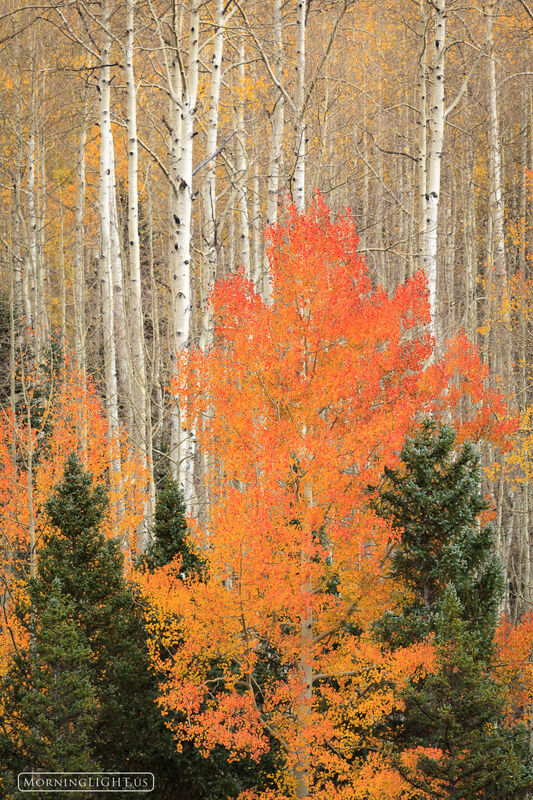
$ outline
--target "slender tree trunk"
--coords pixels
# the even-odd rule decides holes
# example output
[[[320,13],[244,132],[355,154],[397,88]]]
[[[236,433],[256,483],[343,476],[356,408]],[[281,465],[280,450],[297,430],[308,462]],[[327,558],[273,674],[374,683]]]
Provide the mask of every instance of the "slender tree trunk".
[[[204,220],[203,233],[206,244],[206,253],[204,277],[200,347],[202,351],[206,351],[211,339],[211,324],[208,303],[208,298],[217,273],[218,227],[216,201],[216,159],[213,158],[206,166],[206,172],[203,195],[204,207]],[[209,89],[209,106],[206,142],[206,150],[208,155],[215,153],[217,146],[220,95],[222,73],[222,63],[225,33],[224,28],[224,0],[217,0],[216,9],[216,25],[212,56]]]
[[[488,60],[489,74],[489,146],[490,204],[490,213],[492,218],[494,246],[493,250],[494,278],[498,283],[502,291],[506,289],[507,283],[507,276],[505,246],[504,213],[502,190],[502,165],[498,110],[496,75],[493,41],[493,30],[495,7],[495,3],[489,1],[486,14],[487,36],[489,43],[489,56]]]
[[[296,109],[294,135],[295,164],[294,171],[294,201],[298,212],[303,213],[305,206],[305,178],[306,156],[306,138],[307,134],[305,116],[305,81],[306,59],[306,29],[307,7],[308,0],[298,0],[297,9],[297,38],[295,103]]]
[[[115,310],[113,297],[112,248],[112,212],[113,168],[110,105],[111,75],[110,71],[111,51],[110,14],[109,0],[102,0],[101,8],[102,40],[98,87],[99,91],[100,156],[99,167],[100,262],[100,277],[102,293],[104,366],[108,423],[108,431],[111,449],[111,477],[116,481],[120,481],[120,455],[118,451],[119,420],[115,341]]]
[[[181,75],[177,49],[172,67],[173,73],[173,84],[171,88],[171,100],[174,107],[174,120],[179,116],[181,131],[179,154],[179,172],[176,176],[175,190],[177,198],[173,220],[173,243],[170,266],[172,346],[177,354],[185,349],[189,341],[191,308],[190,293],[191,258],[191,227],[193,192],[192,185],[193,161],[193,138],[195,134],[195,124],[199,68],[199,4],[196,0],[189,13],[189,59],[186,80]],[[183,406],[176,401],[173,405],[171,416],[171,466],[173,477],[180,482],[186,503],[190,505],[193,487],[188,475],[190,464],[194,454],[195,437],[193,428],[182,429]],[[180,39],[176,31],[176,49]]]
[[[302,615],[300,623],[300,665],[301,693],[295,711],[299,735],[299,741],[296,745],[294,775],[296,798],[310,798],[310,755],[306,729],[309,724],[312,700],[313,678],[313,614],[311,600],[313,593],[313,587],[309,561],[309,541],[305,553],[302,548],[301,561],[302,573],[305,577],[301,587],[301,592],[304,598]],[[304,492],[306,503],[313,506],[314,499],[311,486],[306,486]]]
[[[246,149],[245,104],[244,94],[245,90],[245,41],[244,36],[242,32],[239,37],[239,83],[237,107],[237,126],[238,134],[236,163],[237,173],[238,201],[239,231],[239,263],[244,268],[245,276],[249,279],[251,274],[250,261],[250,231],[248,207],[248,188],[247,184],[248,172],[248,159]]]
[[[428,220],[427,167],[427,29],[427,21],[424,13],[422,0],[420,0],[420,11],[424,27],[422,49],[419,59],[418,70],[418,100],[419,104],[418,127],[418,216],[419,220],[418,227],[418,242],[419,264],[420,268],[424,268],[424,258],[426,251],[426,235]]]
[[[130,316],[132,373],[132,403],[133,409],[132,431],[134,444],[140,455],[145,469],[147,466],[147,429],[151,427],[151,421],[148,417],[147,386],[144,352],[144,321],[142,299],[138,198],[138,153],[136,108],[137,104],[134,64],[134,16],[136,0],[127,0],[126,13],[126,40],[125,71],[127,91],[128,180],[128,220]],[[145,510],[139,545],[141,550],[146,546],[152,510],[148,502]]]
[[[254,160],[251,209],[252,215],[252,236],[253,256],[252,263],[253,265],[251,278],[256,291],[259,291],[261,287],[261,267],[262,263],[261,248],[261,219],[260,206],[259,183],[259,171],[258,160],[257,156]]]
[[[271,134],[268,169],[267,185],[266,226],[274,225],[277,221],[279,198],[281,158],[282,154],[284,119],[284,100],[283,95],[279,90],[275,90],[275,96],[274,107],[271,118]],[[275,52],[274,73],[276,80],[281,84],[283,72],[283,52],[281,0],[273,0],[273,31]],[[264,301],[269,303],[272,291],[269,262],[265,252],[263,271],[262,294]]]
[[[444,62],[446,38],[446,0],[435,0],[435,33],[432,41],[433,59],[429,74],[430,95],[428,119],[429,141],[429,149],[427,163],[427,178],[426,182],[427,212],[424,242],[424,252],[422,262],[428,280],[431,317],[431,328],[433,336],[437,339],[437,268],[438,246],[438,223],[440,198],[441,169],[444,134],[444,104],[445,96],[444,73]]]
[[[85,380],[87,372],[85,338],[85,291],[84,220],[86,185],[86,172],[85,159],[87,135],[86,126],[86,112],[87,108],[85,102],[78,148],[77,173],[77,197],[75,217],[74,285],[74,316],[75,356],[77,367]]]
[[[111,259],[113,294],[115,321],[116,352],[119,382],[119,395],[122,399],[126,428],[130,439],[134,439],[133,428],[134,411],[132,377],[132,365],[130,351],[129,319],[126,314],[124,294],[124,276],[122,250],[122,240],[118,215],[116,192],[114,146],[113,136],[111,131],[110,140],[110,157],[111,179],[110,195],[111,245]]]
[[[28,161],[27,174],[27,208],[28,230],[28,250],[30,270],[29,288],[31,308],[32,306],[33,333],[35,345],[35,355],[39,359],[42,353],[46,334],[44,320],[44,285],[42,267],[40,260],[39,233],[37,215],[37,141],[36,127],[37,123],[35,63],[33,55],[31,70],[31,115],[27,157]]]

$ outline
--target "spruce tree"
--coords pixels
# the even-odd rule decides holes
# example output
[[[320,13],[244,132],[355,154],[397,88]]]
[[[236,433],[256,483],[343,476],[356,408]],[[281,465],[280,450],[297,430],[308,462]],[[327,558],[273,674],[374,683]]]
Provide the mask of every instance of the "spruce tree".
[[[140,597],[124,577],[122,553],[117,542],[105,538],[99,529],[107,506],[105,489],[99,485],[93,487],[91,475],[83,469],[76,455],[72,454],[68,459],[62,480],[57,484],[47,502],[50,525],[39,553],[37,578],[28,587],[33,612],[24,619],[35,619],[39,628],[53,609],[51,602],[56,586],[60,586],[70,625],[90,651],[88,678],[95,700],[92,708],[94,724],[86,737],[79,736],[79,746],[86,749],[86,758],[107,772],[154,772],[159,800],[175,800],[172,784],[176,776],[169,774],[168,768],[176,749],[170,733],[165,727],[157,704],[158,684],[149,660],[144,617]],[[36,684],[28,688],[26,701],[28,718],[40,713],[42,687]],[[36,664],[42,665],[43,652],[35,650]],[[139,796],[132,793],[122,793],[125,800]],[[14,666],[16,676],[22,676],[20,664]]]
[[[471,443],[456,448],[453,428],[427,420],[416,435],[406,441],[401,454],[401,469],[387,470],[375,506],[379,516],[390,521],[399,538],[392,555],[390,574],[400,588],[400,609],[386,614],[376,626],[376,636],[393,650],[432,637],[436,648],[436,670],[424,679],[412,682],[401,692],[405,710],[390,717],[380,734],[392,744],[393,763],[408,781],[431,797],[446,797],[467,800],[482,797],[516,798],[524,796],[531,779],[527,762],[527,735],[521,725],[509,730],[502,726],[504,691],[491,674],[498,605],[502,592],[501,568],[494,552],[492,529],[480,526],[479,513],[488,507],[482,493],[479,460]],[[414,769],[406,767],[402,756],[415,747],[434,748],[440,752],[440,757],[420,756]]]
[[[151,543],[141,560],[151,570],[169,564],[177,555],[181,556],[182,562],[182,572],[185,576],[201,569],[201,559],[194,549],[188,537],[188,531],[185,517],[186,508],[181,491],[177,482],[168,477],[157,497]]]
[[[16,789],[18,772],[93,771],[99,768],[91,753],[95,723],[96,693],[91,681],[91,650],[74,618],[73,604],[62,591],[59,579],[55,578],[50,589],[47,606],[31,626],[31,645],[17,652],[0,684],[2,703],[2,732],[0,736],[0,756],[5,796],[15,798],[27,796]],[[46,796],[56,800],[64,795],[46,792]],[[18,609],[20,616],[28,620],[27,610]]]

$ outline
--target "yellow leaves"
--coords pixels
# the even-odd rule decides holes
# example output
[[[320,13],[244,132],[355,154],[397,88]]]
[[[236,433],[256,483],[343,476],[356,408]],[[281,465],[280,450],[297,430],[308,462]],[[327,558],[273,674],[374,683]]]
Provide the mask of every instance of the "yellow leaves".
[[[520,485],[527,486],[533,479],[533,406],[527,406],[521,415],[519,428],[514,438],[514,447],[506,456],[503,468],[506,476],[516,487]]]

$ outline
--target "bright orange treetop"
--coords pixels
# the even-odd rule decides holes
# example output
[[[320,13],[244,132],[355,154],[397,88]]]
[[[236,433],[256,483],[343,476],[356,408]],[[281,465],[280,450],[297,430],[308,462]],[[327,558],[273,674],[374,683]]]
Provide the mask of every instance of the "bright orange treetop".
[[[496,418],[505,412],[500,400],[483,389],[485,373],[472,347],[463,338],[450,343],[446,357],[428,366],[432,355],[426,282],[421,272],[390,296],[380,287],[373,290],[364,260],[356,253],[358,239],[348,212],[334,221],[320,196],[305,215],[289,209],[287,225],[270,230],[270,257],[274,288],[272,306],[266,306],[240,272],[221,282],[214,290],[215,344],[210,352],[184,355],[174,391],[185,391],[188,414],[197,421],[198,440],[210,463],[205,477],[211,503],[208,522],[193,527],[207,565],[207,581],[181,580],[176,562],[143,579],[153,605],[154,642],[159,635],[178,650],[170,661],[160,661],[161,648],[154,646],[154,659],[169,679],[162,687],[161,703],[178,738],[190,738],[206,751],[220,742],[236,756],[247,753],[256,758],[268,745],[267,734],[278,741],[285,755],[279,797],[356,797],[358,761],[348,762],[359,745],[357,721],[367,723],[392,709],[394,698],[385,678],[400,679],[431,663],[430,646],[383,656],[367,635],[368,628],[390,602],[390,588],[381,573],[391,539],[390,529],[368,509],[367,485],[377,481],[384,466],[394,464],[406,434],[421,417],[458,404],[468,391],[474,411],[466,426],[470,436],[484,428],[495,436],[503,431]]]

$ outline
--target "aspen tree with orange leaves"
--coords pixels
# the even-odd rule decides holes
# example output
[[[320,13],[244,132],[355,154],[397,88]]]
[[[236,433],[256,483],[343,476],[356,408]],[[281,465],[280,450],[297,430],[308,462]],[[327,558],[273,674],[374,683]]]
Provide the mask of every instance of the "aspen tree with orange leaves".
[[[381,287],[373,291],[364,260],[357,253],[357,238],[349,212],[333,220],[319,195],[305,214],[289,207],[287,224],[270,230],[269,256],[273,283],[271,305],[265,304],[241,271],[219,283],[214,291],[215,343],[210,353],[190,352],[182,360],[173,391],[188,391],[190,412],[204,417],[199,441],[210,461],[205,479],[212,499],[207,524],[192,528],[206,565],[207,579],[181,578],[179,560],[144,577],[145,590],[156,611],[152,618],[154,660],[163,675],[160,701],[178,741],[191,740],[207,752],[220,743],[236,755],[258,758],[267,746],[266,733],[278,741],[286,757],[279,785],[280,797],[329,798],[333,787],[346,784],[345,744],[338,718],[351,713],[372,728],[395,702],[391,691],[372,689],[385,674],[397,678],[430,668],[432,651],[429,643],[384,657],[368,632],[390,601],[389,588],[382,577],[392,533],[371,510],[365,490],[386,465],[394,464],[405,435],[425,416],[455,409],[469,397],[472,411],[459,428],[459,436],[491,436],[496,442],[513,428],[513,421],[499,422],[503,401],[485,386],[486,370],[464,338],[450,342],[443,358],[428,366],[433,344],[425,329],[429,322],[427,283],[420,272],[391,296]],[[164,619],[173,619],[172,633],[182,643],[169,661],[158,650],[158,631]],[[355,797],[357,779],[340,797]],[[267,661],[275,663],[274,673],[264,669]]]

